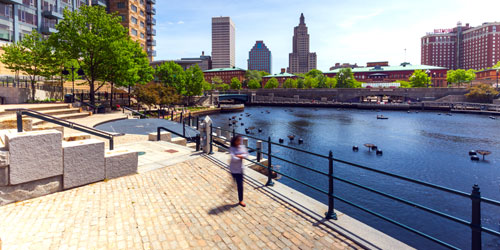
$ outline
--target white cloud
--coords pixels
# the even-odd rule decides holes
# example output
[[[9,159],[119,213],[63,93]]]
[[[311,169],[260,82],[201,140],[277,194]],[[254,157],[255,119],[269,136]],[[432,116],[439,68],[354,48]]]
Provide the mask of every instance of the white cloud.
[[[184,24],[184,21],[178,21],[177,24],[182,25],[180,24]]]
[[[339,27],[347,29],[348,28],[350,28],[357,24],[361,22],[372,18],[380,15],[384,12],[382,9],[379,9],[375,10],[370,12],[370,13],[363,15],[358,15],[350,17],[343,21],[338,24]]]

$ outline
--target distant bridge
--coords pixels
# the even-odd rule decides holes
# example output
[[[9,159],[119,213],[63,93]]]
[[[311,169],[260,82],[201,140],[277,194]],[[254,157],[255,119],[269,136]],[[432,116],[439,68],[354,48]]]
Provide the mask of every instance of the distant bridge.
[[[249,96],[246,94],[222,94],[218,96],[218,100],[220,101],[227,100],[236,100],[244,102],[248,102],[249,100]]]

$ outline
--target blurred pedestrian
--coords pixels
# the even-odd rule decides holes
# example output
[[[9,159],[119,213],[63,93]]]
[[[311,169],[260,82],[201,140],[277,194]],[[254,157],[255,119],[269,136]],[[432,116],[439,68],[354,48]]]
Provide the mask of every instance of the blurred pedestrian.
[[[238,195],[239,201],[239,205],[244,207],[247,205],[243,201],[243,161],[248,155],[247,148],[243,145],[242,141],[242,137],[239,135],[235,135],[231,140],[231,145],[229,151],[231,156],[229,168],[232,175],[237,185]]]

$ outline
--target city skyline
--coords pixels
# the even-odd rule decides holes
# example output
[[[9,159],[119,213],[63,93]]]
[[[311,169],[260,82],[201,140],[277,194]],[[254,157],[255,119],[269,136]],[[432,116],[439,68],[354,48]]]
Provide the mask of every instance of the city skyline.
[[[353,3],[322,1],[311,3],[304,3],[300,1],[293,1],[286,5],[275,1],[259,1],[260,5],[255,5],[253,1],[245,2],[215,1],[201,9],[197,8],[204,1],[195,1],[173,3],[157,2],[158,11],[165,14],[158,17],[158,60],[196,56],[201,51],[211,54],[211,37],[210,32],[211,16],[230,16],[236,26],[236,67],[247,67],[248,50],[256,40],[264,40],[269,47],[273,48],[273,69],[288,67],[288,55],[292,49],[293,28],[297,25],[297,17],[302,11],[307,18],[310,35],[315,38],[311,40],[311,51],[317,52],[319,70],[326,71],[336,63],[356,63],[361,66],[370,61],[389,61],[391,65],[398,65],[405,60],[413,64],[420,64],[420,38],[427,32],[440,28],[453,27],[458,21],[467,22],[474,26],[478,26],[485,22],[499,21],[494,9],[483,7],[500,5],[492,0],[478,1],[473,6],[464,1],[443,1],[438,3],[429,1],[414,2],[406,1],[394,3],[390,1],[377,1],[377,3],[362,1]]]

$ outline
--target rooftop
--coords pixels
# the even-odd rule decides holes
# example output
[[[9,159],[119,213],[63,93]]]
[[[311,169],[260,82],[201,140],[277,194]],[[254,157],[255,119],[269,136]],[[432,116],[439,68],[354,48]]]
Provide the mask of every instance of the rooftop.
[[[408,64],[405,66],[390,66],[372,67],[356,68],[352,69],[353,74],[354,73],[369,72],[379,72],[398,71],[403,71],[424,70],[446,70],[446,68],[442,67],[433,66],[427,65],[414,65]],[[325,73],[338,73],[340,69],[336,69],[332,71],[324,72]]]
[[[235,68],[217,68],[204,71],[205,73],[208,72],[216,72],[233,71],[247,71],[244,69],[236,67],[233,67]]]
[[[282,77],[295,77],[295,75],[285,72],[286,73],[280,73],[264,76],[263,78]]]

